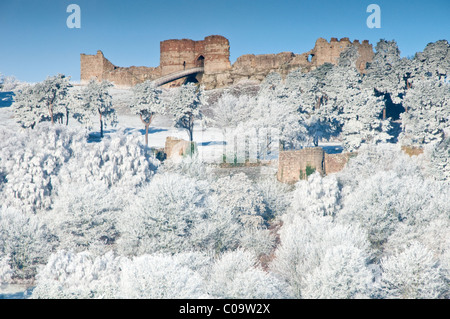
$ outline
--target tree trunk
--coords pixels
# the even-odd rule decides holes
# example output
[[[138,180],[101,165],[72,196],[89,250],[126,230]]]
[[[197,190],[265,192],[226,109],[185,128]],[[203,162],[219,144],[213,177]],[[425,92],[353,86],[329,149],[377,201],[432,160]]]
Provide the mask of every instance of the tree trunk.
[[[150,123],[146,123],[145,126],[145,145],[148,146],[148,132]]]
[[[53,109],[51,105],[49,108],[49,114],[51,118],[51,123],[54,124]]]
[[[100,133],[102,139],[103,137],[103,125],[102,116],[101,112],[99,112],[100,124]]]
[[[193,142],[193,137],[194,121],[193,115],[192,112],[189,116],[189,134],[190,142]]]
[[[69,118],[69,110],[66,110],[66,126],[68,126]]]
[[[141,121],[145,126],[145,145],[148,146],[148,135],[149,127],[152,121],[153,115],[153,113],[150,117],[149,121],[147,122],[143,120],[142,114],[140,114],[140,117]]]

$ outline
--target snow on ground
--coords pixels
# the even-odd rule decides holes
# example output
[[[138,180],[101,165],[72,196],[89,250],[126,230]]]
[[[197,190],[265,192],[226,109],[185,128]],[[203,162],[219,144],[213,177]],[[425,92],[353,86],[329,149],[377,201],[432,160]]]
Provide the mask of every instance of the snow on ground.
[[[122,130],[130,134],[135,133],[141,134],[143,144],[145,139],[145,128],[138,115],[132,114],[129,109],[128,104],[132,97],[132,93],[131,89],[123,88],[112,88],[110,92],[113,98],[113,105],[117,113],[118,123],[116,127],[105,127],[105,137],[118,131]],[[201,160],[208,163],[221,163],[223,159],[223,155],[225,139],[220,128],[203,127],[198,120],[194,129],[194,140],[197,144],[198,155]],[[173,121],[169,116],[157,115],[149,129],[149,146],[153,148],[164,148],[166,139],[168,136],[188,140],[188,134],[186,130],[180,129],[173,127]],[[13,111],[10,106],[12,101],[12,95],[4,92],[0,92],[0,127],[8,127],[14,129],[20,129],[13,116]],[[342,151],[342,147],[340,143],[334,142],[326,142],[318,144],[324,148],[327,153],[338,153]],[[93,116],[93,127],[89,134],[98,134],[99,128],[99,117]],[[83,127],[72,117],[69,121],[69,126],[76,127]],[[278,153],[276,150],[268,160],[277,161]],[[81,84],[73,87],[74,90],[82,89]]]

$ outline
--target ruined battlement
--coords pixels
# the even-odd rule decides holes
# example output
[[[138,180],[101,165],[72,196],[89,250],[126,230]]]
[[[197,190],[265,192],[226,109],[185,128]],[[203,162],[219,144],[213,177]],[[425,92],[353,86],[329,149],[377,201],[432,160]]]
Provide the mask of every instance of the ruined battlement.
[[[80,54],[80,82],[85,83],[93,77],[99,81],[108,80],[119,86],[133,86],[146,80],[153,80],[172,73],[195,68],[202,67],[204,71],[188,78],[190,81],[200,82],[208,89],[220,88],[246,80],[261,82],[271,72],[277,72],[284,76],[296,69],[301,68],[303,72],[308,72],[326,63],[337,64],[340,54],[351,45],[358,47],[359,57],[355,65],[362,74],[365,70],[366,63],[372,61],[374,53],[372,46],[366,39],[361,42],[357,39],[352,42],[346,37],[340,39],[331,38],[329,42],[323,38],[317,39],[314,48],[307,52],[299,54],[291,52],[283,52],[276,54],[264,54],[260,55],[248,54],[240,56],[232,65],[230,61],[230,44],[227,38],[219,35],[206,36],[203,40],[196,41],[189,39],[171,39],[160,42],[160,65],[156,67],[117,67],[104,57],[103,53],[99,50],[96,55]],[[183,84],[187,78],[172,81],[165,86],[177,86]]]

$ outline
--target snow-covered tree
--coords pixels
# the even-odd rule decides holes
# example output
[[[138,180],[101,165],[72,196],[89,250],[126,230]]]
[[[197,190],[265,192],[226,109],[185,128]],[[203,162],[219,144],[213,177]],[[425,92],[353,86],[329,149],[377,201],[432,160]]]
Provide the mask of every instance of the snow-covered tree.
[[[411,88],[407,92],[404,99],[404,105],[407,111],[401,114],[402,124],[402,132],[399,137],[400,141],[404,144],[409,145],[419,145],[442,140],[444,133],[450,126],[450,85],[442,80],[430,79],[424,80],[416,80]]]
[[[369,298],[373,293],[373,274],[367,264],[368,256],[360,249],[356,247],[343,245],[344,246],[335,246],[325,252],[323,259],[318,267],[306,275],[302,292],[302,297],[306,299],[338,299]]]
[[[295,189],[292,195],[291,209],[296,212],[301,213],[312,213],[318,216],[334,216],[340,208],[340,190],[337,179],[334,175],[323,177],[322,178],[318,172],[316,172],[309,176],[307,180],[301,180],[295,184]]]
[[[144,253],[163,252],[169,252],[173,253],[195,248],[196,226],[211,213],[208,208],[206,195],[208,191],[208,185],[202,181],[172,173],[156,174],[149,184],[140,190],[136,197],[132,199],[130,207],[125,208],[126,213],[120,215],[119,228],[122,235],[119,241],[119,248],[127,254],[132,255],[139,255]]]
[[[15,102],[13,104],[14,112],[17,119],[24,127],[34,127],[35,124],[41,121],[49,120],[53,124],[57,120],[62,121],[65,116],[68,122],[67,104],[66,99],[69,93],[69,89],[71,85],[68,78],[62,74],[58,74],[58,75],[50,77],[43,81],[36,84],[31,87],[27,87],[16,94]]]
[[[362,143],[371,143],[375,144],[388,141],[392,137],[389,133],[390,125],[388,120],[383,120],[381,115],[384,107],[384,101],[375,95],[372,89],[364,89],[361,84],[361,76],[355,68],[336,66],[326,75],[326,83],[324,90],[327,96],[327,100],[324,107],[330,111],[341,124],[344,148],[349,151],[354,151],[360,147]]]
[[[36,124],[44,120],[46,115],[45,111],[41,107],[38,101],[38,97],[35,86],[28,86],[17,92],[17,93],[12,104],[15,119],[22,127],[27,128],[34,128]]]
[[[188,83],[173,90],[165,100],[167,111],[170,114],[174,117],[174,123],[175,127],[187,130],[190,142],[193,141],[194,124],[195,120],[204,118],[201,109],[206,103],[203,88],[192,83]]]
[[[117,298],[121,273],[122,258],[116,256],[111,252],[106,253],[105,255],[97,256],[89,252],[85,252],[75,253],[62,250],[51,255],[46,265],[40,269],[36,277],[36,284],[31,296],[32,299],[99,299],[104,298],[106,299]]]
[[[326,74],[332,70],[333,65],[329,64],[325,64],[310,72],[305,73],[300,69],[290,72],[287,76],[284,85],[284,93],[286,101],[296,107],[301,116],[301,124],[306,128],[309,138],[305,145],[313,145],[317,146],[320,139],[328,139],[339,134],[339,126],[333,113],[329,109],[325,107],[328,97],[323,89],[325,85]]]
[[[285,282],[278,278],[273,274],[265,271],[260,268],[254,255],[248,251],[242,250],[238,250],[225,253],[213,264],[208,281],[210,294],[215,297],[220,298],[242,298],[247,299],[251,298],[264,299],[278,299],[291,297],[289,289]]]
[[[126,188],[110,188],[100,181],[96,181],[86,184],[75,181],[60,185],[56,191],[57,193],[51,210],[46,212],[42,216],[51,232],[55,235],[59,242],[58,249],[75,252],[79,252],[88,250],[94,252],[103,254],[112,247],[119,235],[116,224],[118,215],[123,213],[123,209],[126,205],[125,203],[128,194]]]
[[[450,181],[450,137],[445,137],[442,141],[431,146],[431,150],[427,150],[429,154],[428,154],[430,161],[430,170],[434,177],[440,180]]]
[[[208,298],[205,287],[204,280],[195,267],[199,259],[205,259],[195,254],[178,254],[174,255],[166,254],[155,254],[153,255],[144,255],[124,260],[121,266],[122,270],[119,295],[121,298],[142,299],[191,299]],[[187,262],[195,261],[192,265]]]
[[[155,84],[151,81],[145,81],[145,82],[138,84],[133,87],[133,99],[130,105],[130,108],[133,113],[139,115],[140,119],[145,127],[145,145],[148,146],[148,133],[149,127],[153,120],[156,115],[164,113],[164,107],[162,103],[161,94],[162,96],[162,90],[155,86]]]
[[[363,86],[369,89],[373,89],[384,95],[388,94],[391,96],[393,103],[401,103],[402,97],[411,84],[410,80],[411,74],[411,61],[406,58],[400,58],[400,51],[395,40],[388,41],[384,39],[380,39],[375,48],[375,53],[373,58],[366,69],[366,73],[363,78]]]
[[[145,152],[145,148],[140,143],[140,134],[136,133],[131,134],[127,133],[123,130],[119,130],[107,138],[97,143],[88,143],[85,138],[79,142],[71,145],[70,160],[64,165],[60,169],[57,180],[53,184],[60,185],[75,181],[88,184],[99,181],[110,187],[115,186],[119,186],[131,191],[135,191],[136,187],[141,186],[148,182],[160,163],[152,155]]]
[[[428,43],[423,52],[417,52],[412,61],[411,76],[413,85],[416,80],[420,80],[424,78],[431,78],[435,80],[444,80],[450,73],[450,45],[448,40],[439,40],[439,41]]]
[[[305,280],[309,276],[315,276],[313,271],[318,271],[323,264],[326,256],[331,253],[332,248],[343,246],[348,247],[353,247],[359,250],[365,260],[370,257],[369,243],[368,243],[365,231],[357,226],[334,223],[329,216],[320,217],[316,215],[306,214],[300,212],[287,214],[283,216],[283,225],[279,231],[280,239],[280,244],[275,251],[275,257],[270,266],[273,271],[281,275],[291,286],[294,292],[294,297],[303,297],[303,289],[307,289]],[[362,273],[366,272],[364,262],[357,265],[364,266],[362,269],[352,269],[355,273],[360,271]],[[345,272],[346,264],[337,262],[336,265],[329,265],[329,267],[339,266],[345,268],[340,271]],[[311,287],[312,283],[310,280],[307,287]],[[357,287],[359,282],[355,282]],[[339,272],[335,269],[335,273]]]
[[[55,244],[51,234],[45,224],[35,215],[30,216],[16,209],[4,206],[0,207],[0,260],[7,260],[11,272],[10,276],[12,280],[19,279],[32,280],[36,274],[38,267],[46,263],[47,259]]]
[[[403,250],[392,256],[386,257],[381,260],[382,275],[379,283],[382,297],[387,298],[416,299],[435,299],[440,297],[447,293],[449,289],[448,284],[444,280],[440,265],[431,251],[419,242],[414,242]]]
[[[225,131],[228,127],[232,129],[237,127],[239,123],[241,123],[247,120],[249,116],[248,111],[251,102],[251,97],[247,95],[236,96],[226,91],[219,98],[216,103],[211,106],[212,113],[210,121],[213,126],[222,129],[223,134],[225,134]]]
[[[222,177],[215,181],[211,186],[213,192],[212,196],[216,197],[218,201],[221,205],[230,207],[239,218],[243,224],[249,227],[258,227],[263,225],[264,221],[262,217],[265,213],[265,207],[263,198],[255,188],[247,176],[243,172],[229,176]]]
[[[109,92],[109,88],[113,85],[108,81],[96,82],[93,78],[84,89],[80,93],[80,102],[74,114],[78,121],[84,124],[88,127],[92,127],[92,122],[91,115],[98,115],[100,123],[100,137],[104,136],[103,130],[104,126],[108,125],[115,126],[117,123],[117,116],[112,104],[112,98]]]
[[[27,212],[37,212],[51,207],[54,192],[57,182],[57,177],[62,167],[70,158],[72,154],[72,145],[85,142],[85,136],[69,127],[55,126],[48,123],[43,123],[32,132],[28,131],[18,132],[6,129],[0,131],[1,138],[0,143],[0,169],[5,175],[5,180],[0,197],[3,204],[19,208]]]

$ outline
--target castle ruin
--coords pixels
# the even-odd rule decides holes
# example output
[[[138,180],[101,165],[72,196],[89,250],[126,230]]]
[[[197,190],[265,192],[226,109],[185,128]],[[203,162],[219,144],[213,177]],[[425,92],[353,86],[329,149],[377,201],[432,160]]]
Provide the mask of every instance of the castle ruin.
[[[156,67],[148,67],[144,66],[118,67],[105,58],[102,51],[98,50],[96,55],[80,54],[80,78],[82,85],[94,77],[97,81],[106,80],[113,82],[117,86],[131,86],[149,80],[156,81],[161,80],[158,85],[177,86],[187,82],[200,82],[208,89],[220,88],[238,83],[243,80],[249,80],[260,82],[271,72],[278,72],[284,77],[290,72],[301,67],[304,72],[310,71],[325,63],[337,64],[338,59],[342,51],[352,45],[358,47],[359,57],[355,65],[362,74],[365,70],[366,63],[371,61],[374,54],[372,46],[366,39],[361,43],[357,40],[351,41],[347,38],[331,38],[330,42],[322,38],[317,40],[313,49],[300,55],[292,52],[284,52],[276,54],[264,54],[260,55],[248,54],[240,56],[232,65],[230,61],[230,45],[228,39],[219,35],[211,35],[199,41],[187,39],[173,39],[160,42],[160,65]]]

